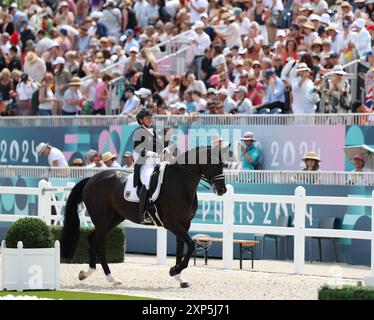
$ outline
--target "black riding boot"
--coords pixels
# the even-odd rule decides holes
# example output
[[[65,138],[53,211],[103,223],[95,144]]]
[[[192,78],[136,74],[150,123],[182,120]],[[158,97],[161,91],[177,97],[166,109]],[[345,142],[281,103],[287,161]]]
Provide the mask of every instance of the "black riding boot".
[[[148,216],[146,217],[148,197],[149,192],[144,185],[141,188],[139,198],[139,217],[140,223],[150,223],[151,221],[149,217]]]

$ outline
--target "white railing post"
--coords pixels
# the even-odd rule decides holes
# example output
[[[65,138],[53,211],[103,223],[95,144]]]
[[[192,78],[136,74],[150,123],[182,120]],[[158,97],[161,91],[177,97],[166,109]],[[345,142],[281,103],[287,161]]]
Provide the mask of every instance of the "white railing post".
[[[157,264],[161,264],[162,265],[166,264],[167,256],[167,231],[165,228],[161,227],[157,228]]]
[[[306,209],[305,194],[305,190],[302,186],[298,186],[295,191],[295,211],[294,226],[295,230],[294,243],[294,273],[299,274],[303,273],[304,269],[305,257],[305,236],[304,232],[305,226],[305,217]]]
[[[51,201],[49,193],[44,191],[46,188],[50,188],[51,187],[51,183],[43,179],[43,180],[39,181],[38,188],[39,188],[38,203],[38,217],[44,221],[49,225],[51,224]]]
[[[228,184],[227,186],[227,192],[223,196],[223,223],[224,227],[223,236],[223,264],[225,269],[231,269],[233,264],[233,233],[232,228],[234,221],[234,214],[235,204],[231,196],[234,194],[233,186]]]
[[[371,269],[370,276],[364,278],[364,284],[368,286],[374,286],[374,191],[372,192],[371,211]]]

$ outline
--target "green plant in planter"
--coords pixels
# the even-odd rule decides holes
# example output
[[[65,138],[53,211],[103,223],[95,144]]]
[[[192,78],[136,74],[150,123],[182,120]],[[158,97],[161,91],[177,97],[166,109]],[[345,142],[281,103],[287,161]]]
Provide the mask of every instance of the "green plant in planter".
[[[5,239],[7,248],[17,248],[18,241],[22,241],[23,245],[23,248],[49,248],[53,247],[53,238],[52,233],[50,229],[45,222],[39,219],[35,218],[26,217],[20,219],[13,223],[6,233]]]

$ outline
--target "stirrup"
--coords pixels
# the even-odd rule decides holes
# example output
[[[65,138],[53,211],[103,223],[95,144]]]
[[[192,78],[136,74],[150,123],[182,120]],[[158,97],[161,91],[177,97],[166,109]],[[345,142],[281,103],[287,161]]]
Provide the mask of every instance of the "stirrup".
[[[140,224],[152,224],[153,222],[147,213],[146,212],[143,219],[141,219]]]

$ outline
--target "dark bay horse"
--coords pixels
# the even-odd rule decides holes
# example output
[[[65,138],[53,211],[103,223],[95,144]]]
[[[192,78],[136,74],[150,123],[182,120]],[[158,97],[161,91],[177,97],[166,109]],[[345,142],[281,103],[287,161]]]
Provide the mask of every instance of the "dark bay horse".
[[[227,155],[229,146],[224,148],[200,147],[191,150],[179,156],[174,163],[166,166],[159,196],[155,203],[160,217],[166,229],[170,231],[175,235],[177,240],[176,253],[176,265],[170,268],[169,275],[175,277],[182,287],[187,287],[188,283],[181,278],[181,271],[188,267],[189,260],[195,249],[195,245],[188,232],[192,220],[198,208],[197,187],[202,178],[212,185],[216,194],[223,195],[226,191],[223,170],[223,158]],[[124,187],[128,176],[124,172],[112,170],[106,170],[89,178],[85,178],[75,185],[68,198],[65,209],[64,225],[61,238],[61,257],[67,259],[73,257],[79,237],[80,220],[78,214],[78,206],[82,201],[86,206],[87,210],[96,229],[88,236],[89,248],[89,271],[81,271],[78,279],[83,280],[92,274],[96,268],[96,256],[98,256],[105,274],[108,281],[114,284],[122,283],[112,276],[106,258],[104,245],[106,236],[110,230],[126,219],[138,224],[139,203],[129,202],[124,199]],[[187,254],[183,256],[184,244],[187,244]]]

